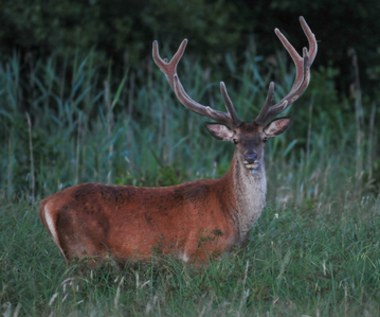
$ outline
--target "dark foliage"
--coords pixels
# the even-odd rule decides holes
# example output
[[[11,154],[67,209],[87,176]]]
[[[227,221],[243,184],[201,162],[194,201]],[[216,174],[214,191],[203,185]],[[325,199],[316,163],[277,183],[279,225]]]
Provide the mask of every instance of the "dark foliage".
[[[144,64],[150,53],[150,44],[153,39],[159,39],[166,46],[175,47],[185,36],[191,40],[191,51],[209,63],[220,63],[226,51],[240,56],[250,44],[258,43],[257,50],[259,55],[273,54],[279,47],[273,33],[273,27],[284,29],[298,47],[304,45],[304,39],[300,34],[297,16],[304,15],[320,41],[320,51],[317,61],[318,65],[331,65],[340,72],[338,86],[346,92],[351,79],[351,53],[356,50],[359,60],[363,81],[373,87],[380,77],[379,42],[376,36],[380,30],[380,20],[378,16],[380,2],[371,0],[358,1],[348,0],[336,2],[321,0],[311,2],[306,0],[294,1],[277,0],[273,1],[223,0],[214,1],[198,0],[144,0],[111,1],[99,0],[75,1],[71,0],[53,1],[32,0],[26,5],[24,0],[0,0],[0,19],[2,23],[0,34],[1,56],[6,57],[18,51],[25,63],[32,63],[39,58],[56,54],[67,57],[91,50],[95,51],[98,59],[105,63],[112,58],[115,70],[122,69],[127,65],[135,69]]]

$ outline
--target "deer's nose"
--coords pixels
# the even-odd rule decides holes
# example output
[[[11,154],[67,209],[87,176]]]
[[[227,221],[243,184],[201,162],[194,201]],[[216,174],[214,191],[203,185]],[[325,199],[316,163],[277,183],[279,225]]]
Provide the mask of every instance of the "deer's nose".
[[[245,161],[249,164],[254,164],[257,159],[257,154],[254,152],[250,152],[252,153],[248,153],[244,155],[244,157]]]

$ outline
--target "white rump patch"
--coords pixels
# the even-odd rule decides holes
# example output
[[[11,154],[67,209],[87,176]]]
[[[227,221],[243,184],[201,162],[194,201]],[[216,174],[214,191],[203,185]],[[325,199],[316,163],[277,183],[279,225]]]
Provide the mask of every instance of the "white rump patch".
[[[189,257],[188,256],[184,251],[183,253],[179,254],[179,259],[186,263],[189,261]]]
[[[48,229],[52,236],[55,243],[58,247],[63,256],[66,258],[65,254],[64,254],[63,250],[60,245],[58,235],[51,213],[50,208],[49,210],[48,205],[47,203],[44,207],[44,216]]]

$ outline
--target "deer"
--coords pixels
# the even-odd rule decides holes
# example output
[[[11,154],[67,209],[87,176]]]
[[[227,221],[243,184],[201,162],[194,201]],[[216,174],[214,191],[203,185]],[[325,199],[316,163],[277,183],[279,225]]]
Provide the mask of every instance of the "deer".
[[[308,42],[308,48],[304,47],[301,56],[283,34],[276,28],[275,33],[295,65],[295,78],[289,93],[275,104],[274,99],[275,83],[270,82],[265,102],[255,119],[250,121],[242,121],[238,116],[224,82],[220,82],[220,90],[226,111],[220,111],[193,100],[185,90],[177,73],[177,66],[184,53],[188,40],[184,39],[173,57],[168,61],[160,57],[158,41],[153,41],[152,54],[154,62],[164,74],[178,101],[187,109],[214,121],[205,125],[211,135],[217,139],[234,143],[235,147],[230,166],[224,176],[216,179],[206,179],[187,182],[182,184],[162,187],[143,187],[124,185],[109,185],[97,183],[83,183],[69,187],[47,197],[40,203],[40,218],[66,261],[90,259],[96,264],[110,258],[120,263],[151,261],[155,255],[171,256],[184,262],[198,264],[206,263],[246,241],[249,231],[260,216],[265,205],[267,186],[264,158],[264,149],[266,141],[283,133],[288,127],[291,121],[289,117],[276,117],[304,94],[310,80],[310,68],[316,56],[318,48],[316,38],[304,18],[300,16],[299,21]]]

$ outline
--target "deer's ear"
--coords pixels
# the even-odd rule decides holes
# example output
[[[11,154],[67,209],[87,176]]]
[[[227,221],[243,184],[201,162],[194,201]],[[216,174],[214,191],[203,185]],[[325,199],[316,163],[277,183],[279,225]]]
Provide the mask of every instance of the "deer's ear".
[[[280,119],[276,119],[271,122],[264,128],[264,132],[267,136],[268,137],[274,137],[284,132],[288,127],[291,121],[290,118],[278,118]]]
[[[206,127],[208,131],[209,131],[211,135],[218,139],[226,141],[232,141],[235,133],[230,129],[226,126],[221,124],[206,124]]]

